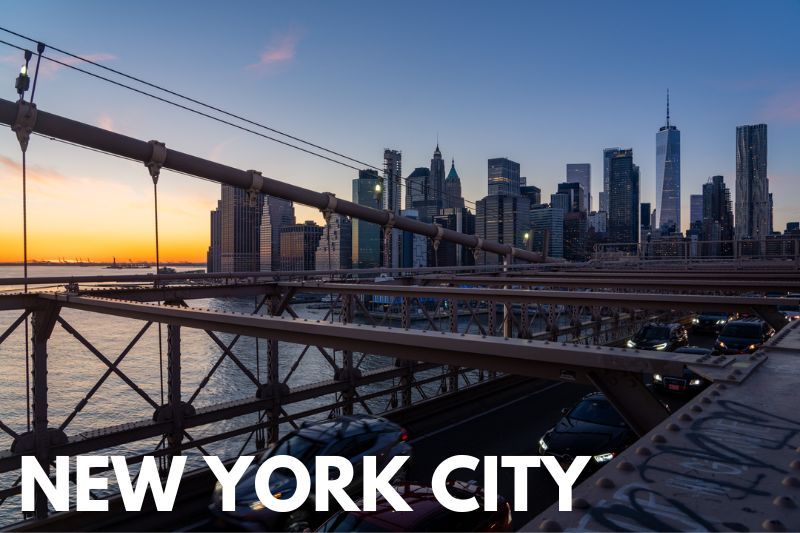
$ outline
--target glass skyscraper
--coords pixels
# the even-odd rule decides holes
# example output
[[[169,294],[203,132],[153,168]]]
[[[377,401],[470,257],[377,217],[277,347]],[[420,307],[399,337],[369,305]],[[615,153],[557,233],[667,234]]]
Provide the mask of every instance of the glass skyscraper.
[[[280,230],[284,227],[295,224],[295,215],[292,201],[272,196],[265,195],[260,230],[260,271],[276,271],[281,270]]]
[[[630,243],[632,246],[622,248],[633,251],[639,239],[639,167],[633,164],[633,153],[632,149],[617,151],[610,160],[609,172],[608,215],[608,235],[611,243],[624,244]]]
[[[737,239],[762,239],[769,235],[770,225],[769,192],[767,173],[767,124],[762,124],[740,126],[736,128],[736,175],[735,230]]]
[[[520,195],[520,164],[505,158],[494,158],[488,160],[488,196],[503,194],[510,195]]]
[[[352,262],[354,268],[376,268],[382,265],[383,246],[382,229],[379,225],[358,219],[352,219]],[[354,203],[376,209],[382,209],[382,179],[376,170],[359,170],[359,177],[353,180],[352,198]]]
[[[587,163],[583,163],[579,164],[566,164],[567,182],[570,183],[579,183],[583,189],[584,193],[584,202],[583,200],[584,209],[587,213],[591,211],[591,165]]]
[[[681,207],[680,200],[681,196],[680,183],[680,132],[675,126],[670,124],[669,98],[667,94],[667,107],[666,124],[660,128],[656,136],[656,206],[659,228],[665,232],[670,231],[678,233],[681,231]]]

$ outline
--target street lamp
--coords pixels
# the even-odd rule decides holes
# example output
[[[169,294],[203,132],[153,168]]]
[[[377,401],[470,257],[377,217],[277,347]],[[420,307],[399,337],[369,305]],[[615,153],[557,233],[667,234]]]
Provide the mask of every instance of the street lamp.
[[[526,231],[523,236],[523,240],[525,249],[526,251],[530,251],[529,242],[530,244],[530,233]]]

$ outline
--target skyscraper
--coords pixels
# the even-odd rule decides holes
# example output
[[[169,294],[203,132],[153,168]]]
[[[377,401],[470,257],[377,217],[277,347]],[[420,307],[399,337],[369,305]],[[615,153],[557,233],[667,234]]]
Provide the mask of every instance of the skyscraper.
[[[221,237],[220,241],[221,255],[221,270],[227,272],[251,272],[259,270],[260,260],[260,227],[264,198],[264,194],[260,193],[250,194],[246,190],[228,185],[222,185],[222,195],[220,221]]]
[[[399,216],[401,208],[401,188],[402,166],[402,153],[396,150],[384,149],[384,158],[383,208]],[[392,229],[388,239],[388,261],[386,266],[390,266],[395,269],[399,266],[400,244],[400,231],[397,229]]]
[[[587,213],[584,205],[585,195],[581,183],[576,182],[558,184],[558,193],[553,197],[561,197],[566,199],[560,207],[565,208],[564,219],[563,238],[564,258],[571,261],[582,261],[586,259],[586,243],[588,228]]]
[[[638,243],[639,235],[639,167],[633,164],[633,153],[632,149],[617,151],[610,160],[609,175],[608,214],[608,235],[611,243],[633,244]],[[621,249],[635,250],[635,246],[628,246]]]
[[[460,178],[454,166],[454,158],[451,162],[451,168],[446,178],[445,177],[444,187],[443,208],[464,208],[464,200],[462,193]]]
[[[697,224],[701,224],[703,219],[703,194],[691,194],[690,197],[690,217],[689,224],[690,228],[695,226]]]
[[[210,214],[210,244],[207,255],[207,272],[221,272],[222,268],[221,263],[221,235],[222,231],[221,218],[221,201],[218,201],[217,206]]]
[[[660,128],[656,136],[656,208],[659,219],[659,229],[665,232],[671,231],[677,233],[681,232],[680,177],[680,131],[670,123],[669,92],[667,94],[667,103],[666,124]]]
[[[591,189],[591,165],[587,163],[583,163],[579,164],[566,164],[567,180],[568,183],[579,183],[583,189],[584,193],[584,202],[583,200],[584,209],[587,213],[592,210]]]
[[[402,268],[415,268],[428,266],[428,240],[425,236],[406,231],[402,231],[402,236],[401,259],[400,263]],[[419,213],[413,209],[406,209],[400,212],[402,216],[413,219],[419,219]]]
[[[405,210],[417,210],[420,221],[430,223],[434,215],[438,214],[438,208],[432,192],[431,177],[430,169],[426,167],[418,167],[406,178],[406,193]]]
[[[490,195],[477,202],[477,209],[475,229],[475,234],[485,240],[508,244],[519,249],[524,247],[523,237],[525,232],[529,230],[530,216],[530,201],[526,196],[517,195]],[[480,252],[477,264],[495,264],[502,263],[502,258],[498,258],[497,254]]]
[[[547,257],[564,258],[564,210],[556,207],[548,207],[545,205],[540,204],[531,208],[530,213],[530,231],[529,235],[530,243],[528,246],[532,251],[544,252],[544,243],[548,242],[546,253]]]
[[[434,217],[444,205],[445,164],[437,142],[431,163],[430,170],[430,183],[431,189],[427,193],[435,203],[435,210],[432,214]]]
[[[762,239],[769,235],[769,196],[767,172],[767,124],[762,124],[740,126],[736,128],[736,195],[735,228],[737,239]]]
[[[284,227],[295,224],[295,215],[292,201],[267,195],[264,198],[264,206],[261,219],[260,234],[260,271],[276,271],[281,270],[280,230]]]
[[[281,254],[280,259],[281,271],[307,271],[316,269],[315,261],[317,249],[323,229],[311,220],[304,223],[285,226],[280,229]]]
[[[470,235],[474,235],[475,231],[475,215],[467,209],[463,207],[457,208],[442,208],[440,215],[434,216],[434,222],[447,229]],[[446,241],[441,241],[438,246],[438,250],[432,252],[437,254],[437,266],[465,266],[474,264],[474,258],[472,250],[460,245]]]
[[[376,224],[357,219],[352,219],[352,262],[354,268],[376,268],[382,266],[383,252],[382,228]],[[353,180],[352,198],[354,203],[376,209],[381,209],[383,204],[382,195],[382,179],[375,170],[368,169],[359,171],[359,177]]]
[[[609,183],[611,168],[611,161],[614,155],[620,151],[619,146],[614,148],[607,148],[603,150],[603,159],[604,163],[603,168],[603,190],[600,194],[599,201],[599,210],[607,213],[609,209],[608,208]]]
[[[732,240],[734,236],[733,217],[730,190],[725,184],[723,176],[714,176],[702,187],[703,195],[702,228],[701,241],[714,241],[703,245],[702,250],[703,255],[724,256],[730,256],[733,252],[733,246],[731,242],[723,242]]]
[[[511,195],[520,195],[520,164],[505,158],[494,158],[488,160],[488,195],[495,195],[502,194]]]
[[[521,195],[528,197],[531,201],[531,205],[537,205],[541,203],[541,190],[539,187],[532,185],[525,185],[520,187],[520,191]]]
[[[347,217],[337,213],[332,213],[328,222],[324,228],[316,251],[315,270],[344,270],[352,268],[352,221]]]

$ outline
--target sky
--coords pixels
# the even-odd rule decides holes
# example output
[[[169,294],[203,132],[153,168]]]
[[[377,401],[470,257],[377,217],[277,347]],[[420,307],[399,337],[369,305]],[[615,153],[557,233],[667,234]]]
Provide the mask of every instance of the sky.
[[[29,1],[6,4],[1,26],[381,167],[384,147],[402,150],[404,177],[417,166],[429,166],[437,138],[448,168],[453,157],[468,202],[487,195],[487,158],[508,157],[521,163],[521,174],[547,198],[565,178],[566,163],[591,163],[593,205],[602,186],[602,148],[632,148],[641,172],[641,201],[655,203],[655,134],[665,120],[665,93],[670,90],[672,122],[682,131],[682,226],[688,226],[689,199],[711,175],[722,174],[734,194],[736,125],[768,123],[770,186],[775,198],[775,229],[800,218],[797,185],[800,181],[800,1],[543,2],[498,2],[438,1],[171,2]],[[153,187],[145,166],[34,136],[28,150],[28,250],[30,259],[152,260],[154,256]],[[158,139],[171,148],[349,199],[355,171],[189,113],[43,60],[34,100],[40,109],[145,140]],[[204,261],[209,239],[209,214],[220,194],[220,185],[165,171],[159,182],[160,249],[162,261]],[[11,130],[0,134],[0,262],[22,259],[22,190],[20,149]],[[0,98],[15,100],[14,83],[23,54],[0,43]],[[318,211],[297,206],[297,219],[323,221]],[[36,46],[0,31],[0,39],[28,47]]]

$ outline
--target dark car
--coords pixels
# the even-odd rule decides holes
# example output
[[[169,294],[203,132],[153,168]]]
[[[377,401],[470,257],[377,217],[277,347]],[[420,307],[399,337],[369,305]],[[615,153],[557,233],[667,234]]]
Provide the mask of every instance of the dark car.
[[[399,426],[385,419],[367,415],[352,415],[305,425],[286,435],[261,458],[253,463],[243,475],[236,488],[236,511],[228,512],[222,511],[221,488],[217,483],[209,509],[221,525],[254,531],[269,530],[301,531],[325,520],[335,509],[325,514],[315,513],[315,459],[317,455],[326,456],[338,455],[348,459],[354,464],[354,480],[346,487],[351,496],[360,496],[362,491],[360,478],[363,456],[377,456],[377,468],[379,472],[394,456],[410,455],[411,451],[406,431]],[[260,502],[255,489],[255,478],[258,467],[269,458],[278,455],[288,455],[299,459],[309,471],[312,488],[306,503],[292,513],[279,513],[266,508]],[[296,481],[285,469],[277,469],[270,478],[270,491],[274,494],[280,492],[288,497],[292,495],[296,486]]]
[[[539,439],[539,455],[554,455],[565,468],[577,456],[590,456],[594,457],[585,468],[582,478],[609,461],[637,439],[636,435],[602,393],[591,393],[583,398],[572,408],[563,410],[564,417]]]
[[[631,339],[627,341],[627,347],[646,350],[673,351],[679,347],[688,345],[688,333],[683,325],[676,323],[650,323],[643,326]]]
[[[393,486],[413,511],[407,512],[396,512],[382,496],[377,499],[376,510],[372,512],[360,511],[349,512],[340,511],[326,521],[317,531],[342,532],[371,531],[513,531],[510,505],[501,497],[498,497],[497,511],[483,511],[483,492],[481,488],[471,483],[453,481],[448,483],[448,492],[456,498],[476,497],[480,505],[479,510],[463,513],[450,511],[437,501],[430,486],[408,483]]]
[[[715,352],[723,354],[748,354],[754,352],[774,334],[774,329],[765,322],[759,319],[751,318],[746,319],[731,321],[723,327],[718,336],[715,343]]]
[[[652,379],[654,386],[662,390],[669,392],[684,393],[688,392],[693,393],[699,392],[708,386],[710,382],[685,367],[681,376],[669,376],[658,374],[653,374]],[[699,355],[710,355],[713,350],[694,346],[687,346],[676,349],[674,353],[681,353]]]
[[[718,333],[727,322],[737,319],[736,313],[722,312],[702,312],[692,319],[692,330],[696,332],[709,333]]]

